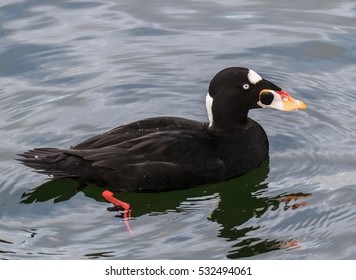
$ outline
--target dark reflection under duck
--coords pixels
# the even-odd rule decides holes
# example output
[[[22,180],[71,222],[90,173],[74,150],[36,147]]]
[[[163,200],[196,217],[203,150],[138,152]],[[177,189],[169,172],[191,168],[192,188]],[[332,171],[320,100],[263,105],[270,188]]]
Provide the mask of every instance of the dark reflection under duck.
[[[269,171],[269,161],[266,161],[263,165],[243,176],[217,184],[205,185],[183,190],[156,192],[131,192],[124,194],[126,200],[133,205],[132,218],[134,220],[145,215],[154,215],[163,214],[169,211],[186,212],[194,215],[194,208],[184,206],[184,202],[194,200],[205,200],[211,198],[218,198],[218,202],[207,218],[212,222],[218,223],[221,227],[218,236],[231,244],[231,248],[226,258],[242,258],[275,250],[298,247],[298,238],[293,236],[286,240],[268,240],[256,237],[246,238],[253,230],[258,229],[260,225],[253,227],[244,226],[251,218],[258,218],[268,211],[274,211],[278,209],[289,210],[294,210],[307,204],[306,199],[312,194],[308,193],[285,193],[271,197],[265,196],[264,192],[268,187],[267,179]],[[43,202],[51,200],[56,204],[71,199],[76,193],[77,184],[75,180],[69,179],[54,179],[34,188],[31,192],[23,193],[21,203],[28,204],[36,202]],[[102,190],[94,185],[90,185],[83,190],[84,195],[100,202],[107,202],[101,195]],[[122,223],[118,231],[121,235],[126,229]],[[135,234],[135,228],[132,233]]]

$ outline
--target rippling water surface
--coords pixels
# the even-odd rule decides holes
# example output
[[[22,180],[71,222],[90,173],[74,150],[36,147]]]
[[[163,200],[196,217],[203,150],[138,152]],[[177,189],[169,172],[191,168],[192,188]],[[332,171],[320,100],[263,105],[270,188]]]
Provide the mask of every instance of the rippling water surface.
[[[213,259],[236,258],[269,259],[356,259],[356,254],[356,109],[355,81],[356,65],[356,2],[349,0],[333,1],[305,0],[281,3],[275,0],[241,1],[124,1],[62,1],[2,1],[0,5],[0,130],[2,142],[0,156],[0,258],[5,259]],[[99,188],[92,186],[74,195],[75,182],[69,180],[47,181],[45,176],[34,173],[14,160],[19,152],[41,146],[67,147],[118,125],[145,117],[165,115],[181,116],[207,121],[204,100],[209,81],[216,72],[227,66],[248,66],[308,103],[307,111],[289,113],[256,109],[250,115],[265,127],[270,141],[270,162],[244,176],[227,182],[180,191],[155,193],[123,194],[133,206],[132,237],[128,233],[122,220],[106,210],[107,205],[101,197]]]

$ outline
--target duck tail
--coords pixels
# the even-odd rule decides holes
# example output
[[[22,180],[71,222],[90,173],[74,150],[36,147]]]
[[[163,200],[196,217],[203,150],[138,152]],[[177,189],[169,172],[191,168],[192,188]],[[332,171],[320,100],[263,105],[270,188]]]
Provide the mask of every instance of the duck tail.
[[[63,151],[59,149],[53,148],[36,148],[17,155],[23,158],[16,159],[23,164],[31,168],[36,169],[36,172],[54,177],[73,177],[63,170],[59,170],[56,166],[63,156]]]

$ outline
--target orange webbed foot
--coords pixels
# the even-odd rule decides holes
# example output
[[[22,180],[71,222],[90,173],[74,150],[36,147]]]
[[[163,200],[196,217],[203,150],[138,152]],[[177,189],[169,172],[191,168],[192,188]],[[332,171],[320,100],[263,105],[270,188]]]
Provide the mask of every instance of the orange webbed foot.
[[[131,206],[129,203],[125,202],[122,201],[114,197],[114,193],[108,190],[104,190],[106,191],[103,191],[102,196],[108,201],[114,204],[114,206],[107,209],[110,211],[117,211],[119,207],[120,208],[124,209],[123,217],[126,226],[131,235],[132,235],[132,230],[130,226],[131,212]]]

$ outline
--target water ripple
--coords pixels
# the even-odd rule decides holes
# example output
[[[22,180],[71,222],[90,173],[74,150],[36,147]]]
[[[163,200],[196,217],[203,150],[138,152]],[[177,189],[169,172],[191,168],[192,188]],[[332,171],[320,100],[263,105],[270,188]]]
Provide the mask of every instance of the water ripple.
[[[280,2],[275,0],[254,2],[241,0],[237,4],[230,1],[177,1],[173,3],[155,0],[148,4],[141,1],[6,1],[1,4],[0,49],[0,129],[2,137],[0,193],[1,259],[160,259],[164,258],[198,259],[251,258],[290,259],[355,259],[355,200],[356,128],[354,86],[356,33],[354,27],[355,3],[351,1],[319,1]],[[136,206],[132,221],[133,237],[128,236],[123,220],[107,212],[98,188],[91,186],[85,192],[74,195],[75,182],[45,182],[46,177],[34,173],[15,162],[16,154],[32,147],[43,146],[67,147],[120,124],[146,117],[165,115],[185,116],[203,121],[207,121],[204,100],[210,78],[220,69],[232,65],[249,66],[308,104],[307,111],[287,113],[269,110],[253,110],[250,115],[264,127],[270,139],[270,161],[252,173],[237,179],[220,184],[176,192],[147,194],[122,194]]]

